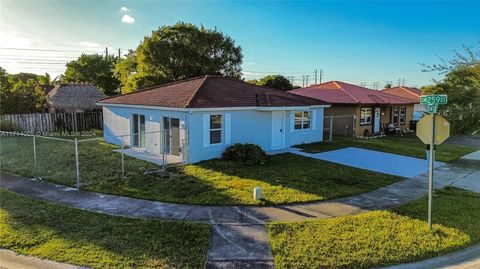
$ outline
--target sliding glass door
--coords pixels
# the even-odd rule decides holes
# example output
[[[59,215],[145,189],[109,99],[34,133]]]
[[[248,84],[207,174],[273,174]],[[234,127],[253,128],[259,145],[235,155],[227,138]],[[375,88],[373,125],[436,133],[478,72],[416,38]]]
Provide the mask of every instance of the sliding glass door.
[[[175,118],[163,117],[164,135],[164,147],[163,152],[167,154],[175,155],[176,156],[180,156],[180,130],[179,126],[181,121],[177,118]]]
[[[132,127],[133,139],[132,143],[134,147],[140,147],[144,148],[145,146],[145,115],[133,114],[132,116],[133,122]]]

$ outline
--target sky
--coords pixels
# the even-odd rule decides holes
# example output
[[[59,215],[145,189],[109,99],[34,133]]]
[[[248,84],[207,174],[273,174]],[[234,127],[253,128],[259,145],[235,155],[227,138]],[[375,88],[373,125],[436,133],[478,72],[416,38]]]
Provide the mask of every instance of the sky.
[[[10,73],[27,72],[42,74],[47,72],[55,77],[63,72],[65,63],[76,58],[82,53],[105,53],[105,46],[112,53],[124,52],[129,49],[135,49],[143,38],[159,27],[182,21],[221,31],[235,40],[236,44],[241,46],[244,57],[242,66],[245,79],[254,79],[270,74],[281,74],[293,78],[296,85],[302,86],[308,75],[308,84],[315,83],[315,70],[317,70],[317,82],[324,81],[335,80],[381,88],[388,82],[398,85],[399,78],[407,86],[421,86],[431,84],[433,78],[440,79],[440,74],[422,71],[422,64],[439,63],[439,57],[451,58],[454,50],[461,50],[463,45],[478,46],[480,41],[480,1],[402,1],[352,1],[178,1],[42,1],[0,0],[0,65]]]

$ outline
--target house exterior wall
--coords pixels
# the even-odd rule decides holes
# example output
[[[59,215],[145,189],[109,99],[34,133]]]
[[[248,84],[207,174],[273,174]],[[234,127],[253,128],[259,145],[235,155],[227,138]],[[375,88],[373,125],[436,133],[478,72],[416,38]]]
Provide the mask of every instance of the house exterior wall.
[[[266,151],[274,150],[272,147],[272,113],[276,113],[271,111],[244,110],[232,111],[221,111],[211,110],[213,111],[192,112],[189,116],[189,161],[194,162],[221,157],[222,153],[229,145],[237,143],[249,143],[256,144]],[[283,118],[284,148],[298,144],[322,141],[323,137],[322,131],[323,121],[323,108],[312,109],[312,111],[312,128],[305,130],[295,130],[293,127],[294,121],[292,111],[287,110],[281,111]],[[205,115],[222,115],[223,122],[222,137],[222,143],[213,145],[205,143],[204,136],[209,134],[209,130],[204,131],[210,127],[204,124],[204,120]],[[227,114],[230,119],[228,125],[225,121]],[[230,137],[227,139],[228,133],[230,133]],[[314,119],[313,114],[316,114]]]
[[[332,107],[325,109],[325,114],[327,117],[331,115],[335,116],[348,115],[355,115],[356,119],[355,126],[355,136],[359,137],[364,135],[366,129],[370,135],[373,133],[374,111],[376,106],[366,105],[332,105]],[[380,114],[381,124],[381,130],[383,130],[384,124],[392,122],[392,115],[391,115],[393,107],[401,107],[402,105],[397,106],[380,106],[381,110],[381,116]],[[411,105],[404,105],[406,108],[406,119],[404,124],[398,124],[397,126],[402,130],[410,128],[410,122],[413,118],[414,105],[410,104]],[[371,108],[372,114],[372,122],[368,124],[360,124],[361,110],[362,107],[367,107]]]
[[[252,143],[258,145],[267,151],[272,150],[272,124],[274,111],[260,111],[252,109],[236,110],[217,109],[197,111],[177,111],[114,106],[104,105],[103,109],[104,121],[104,140],[120,146],[122,142],[118,136],[132,133],[132,114],[138,114],[145,115],[145,133],[163,130],[162,117],[180,118],[180,125],[186,127],[185,139],[188,146],[186,162],[193,163],[203,160],[221,157],[225,148],[234,143]],[[293,128],[294,120],[293,111],[287,110],[280,111],[283,119],[283,148],[298,144],[322,141],[323,137],[323,108],[310,109],[312,115],[310,128],[305,130],[297,130]],[[210,115],[222,115],[222,126],[221,143],[210,145],[210,127],[209,123]],[[161,153],[162,137],[158,135],[146,135],[145,151],[157,154]],[[131,135],[123,138],[123,144],[130,147],[132,140]]]
[[[150,153],[159,154],[162,152],[163,138],[163,117],[180,118],[180,127],[185,126],[186,116],[186,112],[151,109],[144,109],[127,107],[109,106],[103,106],[104,132],[104,138],[106,142],[121,145],[121,139],[123,139],[123,144],[126,146],[131,146],[133,138],[131,134],[134,133],[132,129],[132,122],[133,114],[145,115],[145,151]],[[121,138],[122,135],[128,135]]]

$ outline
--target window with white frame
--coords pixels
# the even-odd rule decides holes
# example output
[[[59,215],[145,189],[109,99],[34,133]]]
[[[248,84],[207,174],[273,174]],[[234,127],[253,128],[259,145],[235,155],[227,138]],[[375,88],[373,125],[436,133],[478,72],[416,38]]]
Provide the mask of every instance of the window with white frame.
[[[310,129],[311,123],[311,113],[308,111],[298,111],[294,113],[294,128],[295,130]]]
[[[210,144],[220,144],[222,141],[222,115],[210,115]]]
[[[398,107],[394,107],[393,109],[392,118],[392,123],[394,123],[396,125],[400,124],[399,123],[399,109]]]
[[[363,107],[365,108],[361,108],[360,123],[361,124],[371,124],[372,112],[370,107]]]
[[[403,124],[401,125],[405,124],[406,120],[406,108],[407,107],[403,106],[401,107],[400,108],[400,124]]]

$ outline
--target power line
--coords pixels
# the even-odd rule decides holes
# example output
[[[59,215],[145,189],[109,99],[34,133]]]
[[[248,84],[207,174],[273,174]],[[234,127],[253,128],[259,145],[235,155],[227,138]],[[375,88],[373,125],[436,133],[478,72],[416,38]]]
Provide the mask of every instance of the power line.
[[[42,51],[47,52],[45,51],[52,52],[94,52],[103,53],[103,51],[95,50],[69,50],[51,49],[43,49],[25,48],[8,48],[0,47],[0,49],[5,50],[25,51]]]

